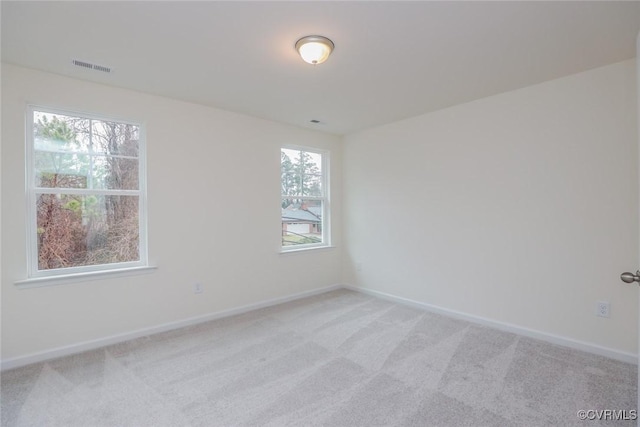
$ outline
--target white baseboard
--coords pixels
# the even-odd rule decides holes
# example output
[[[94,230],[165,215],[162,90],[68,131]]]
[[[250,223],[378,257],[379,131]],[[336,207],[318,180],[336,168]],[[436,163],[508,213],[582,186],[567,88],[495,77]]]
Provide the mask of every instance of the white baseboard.
[[[391,301],[452,317],[500,330],[562,346],[579,350],[613,359],[632,364],[638,364],[638,355],[609,348],[590,343],[526,328],[516,325],[476,316],[405,298],[370,289],[348,285],[343,285],[343,288],[385,299]]]
[[[633,364],[638,364],[638,355],[593,344],[522,327],[428,304],[370,289],[348,285],[334,285],[263,301],[231,309],[216,312],[115,335],[56,348],[1,361],[0,366],[2,371],[83,352],[134,339],[239,314],[320,294],[339,289],[346,289],[374,296],[417,308],[444,315],[457,318],[485,326],[559,345]]]
[[[319,288],[259,302],[231,309],[220,311],[146,328],[138,329],[133,331],[56,348],[1,361],[0,366],[2,371],[87,351],[130,340],[201,323],[235,315],[292,301],[299,299],[316,295],[343,288],[340,284]]]

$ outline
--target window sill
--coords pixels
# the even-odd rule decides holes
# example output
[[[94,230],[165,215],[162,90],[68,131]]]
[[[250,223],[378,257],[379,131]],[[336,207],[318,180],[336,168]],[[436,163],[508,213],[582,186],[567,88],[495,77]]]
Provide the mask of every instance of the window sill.
[[[106,279],[151,273],[158,268],[154,266],[145,266],[141,267],[134,267],[118,269],[97,271],[69,274],[44,277],[39,277],[16,281],[15,284],[19,289],[24,289],[49,286]]]
[[[296,254],[309,252],[316,251],[320,251],[334,249],[335,247],[336,246],[326,245],[324,246],[307,247],[303,248],[289,249],[285,250],[281,249],[279,253],[281,255]]]

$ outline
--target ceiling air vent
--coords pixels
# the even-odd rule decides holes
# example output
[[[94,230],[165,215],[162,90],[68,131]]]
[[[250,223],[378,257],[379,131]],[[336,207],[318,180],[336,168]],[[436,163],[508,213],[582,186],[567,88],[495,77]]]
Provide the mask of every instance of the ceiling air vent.
[[[75,59],[73,59],[72,62],[73,65],[84,68],[103,72],[107,73],[111,73],[112,71],[111,67],[104,66],[90,63],[88,62]]]

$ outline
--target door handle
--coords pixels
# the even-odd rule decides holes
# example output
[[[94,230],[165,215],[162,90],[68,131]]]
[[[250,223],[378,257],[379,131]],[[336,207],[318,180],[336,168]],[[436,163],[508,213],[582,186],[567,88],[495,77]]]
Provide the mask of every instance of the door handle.
[[[625,272],[621,274],[621,280],[626,283],[640,282],[640,270],[634,274],[629,272]]]

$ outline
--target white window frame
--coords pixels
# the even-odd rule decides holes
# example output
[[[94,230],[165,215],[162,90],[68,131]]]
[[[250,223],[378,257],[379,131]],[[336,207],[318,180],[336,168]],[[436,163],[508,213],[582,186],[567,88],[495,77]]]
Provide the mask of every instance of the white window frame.
[[[321,172],[322,170],[321,184],[324,196],[320,197],[316,196],[284,196],[281,191],[280,201],[282,206],[282,200],[286,198],[292,198],[315,201],[322,201],[322,242],[285,246],[282,245],[282,222],[280,225],[280,251],[283,253],[330,247],[331,228],[330,187],[330,151],[306,146],[285,144],[280,147],[280,150],[285,149],[308,152],[320,155],[322,164]],[[280,181],[282,177],[280,173]]]
[[[146,136],[145,126],[141,123],[97,114],[66,110],[38,105],[28,105],[26,121],[26,166],[27,230],[27,249],[28,279],[16,283],[17,285],[36,286],[69,282],[75,279],[84,280],[108,274],[119,276],[128,272],[136,273],[155,268],[148,265],[147,223]],[[137,126],[139,131],[138,152],[138,190],[103,189],[53,188],[42,188],[36,187],[34,126],[34,115],[36,111],[95,120],[115,122]],[[61,268],[43,270],[38,269],[37,196],[42,193],[55,194],[95,195],[125,195],[138,197],[138,205],[139,261],[134,261]]]

